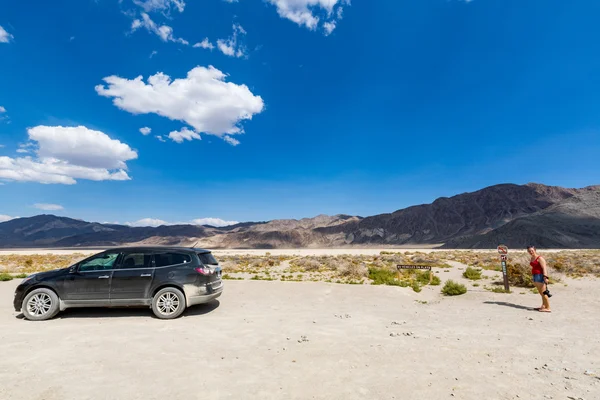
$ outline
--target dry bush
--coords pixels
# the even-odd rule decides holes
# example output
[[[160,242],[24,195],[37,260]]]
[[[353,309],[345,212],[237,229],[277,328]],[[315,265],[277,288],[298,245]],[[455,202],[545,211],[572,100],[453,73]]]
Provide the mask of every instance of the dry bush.
[[[367,266],[363,263],[358,261],[350,260],[343,260],[337,264],[337,272],[339,276],[347,278],[355,279],[359,279],[364,278],[368,276],[368,270]]]
[[[323,266],[322,262],[317,259],[313,257],[303,257],[290,262],[290,265],[294,271],[295,270],[306,272],[310,272],[319,271]]]
[[[86,255],[79,253],[74,253],[72,254],[61,254],[63,255],[51,254],[23,255],[14,254],[4,255],[0,255],[0,271],[6,272],[29,273],[45,271],[69,267],[70,266],[87,257]]]

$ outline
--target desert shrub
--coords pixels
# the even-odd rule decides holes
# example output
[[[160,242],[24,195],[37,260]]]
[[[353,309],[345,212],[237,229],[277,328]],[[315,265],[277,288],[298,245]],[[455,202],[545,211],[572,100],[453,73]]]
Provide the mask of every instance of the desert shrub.
[[[14,276],[14,278],[23,279],[28,277],[28,274],[24,273],[20,273],[22,274],[18,274]]]
[[[369,268],[368,273],[368,278],[372,280],[374,285],[397,285],[398,281],[395,276],[398,275],[391,270],[386,268]]]
[[[481,274],[482,274],[481,270],[476,269],[471,267],[467,267],[467,269],[463,272],[463,276],[468,279],[473,280],[477,280],[481,279]]]
[[[312,257],[304,257],[306,258],[301,258],[294,261],[290,263],[293,268],[298,270],[305,271],[319,271],[323,264],[316,259]]]
[[[512,286],[529,288],[534,287],[531,272],[531,268],[528,266],[524,266],[520,264],[507,263],[507,272],[509,283]]]
[[[509,289],[508,291],[504,289],[504,287],[499,286],[495,286],[489,290],[495,293],[511,293],[511,291]]]
[[[415,280],[421,285],[425,285],[429,284],[430,278],[430,274],[433,274],[433,271],[423,270],[422,271],[418,271],[415,276]],[[433,281],[433,275],[432,277],[432,283]]]
[[[0,273],[0,281],[9,281],[13,279],[13,276],[9,274],[5,273]]]
[[[421,292],[422,289],[421,286],[417,280],[413,280],[411,284],[411,288],[416,292],[418,293]]]
[[[405,287],[408,286],[408,282],[404,281],[400,281],[396,279],[397,273],[388,268],[369,268],[369,279],[373,280],[373,285],[382,285],[401,286]]]
[[[437,286],[441,284],[441,280],[438,276],[434,275],[433,274],[430,285]]]
[[[444,295],[448,296],[452,296],[466,294],[467,290],[466,286],[463,285],[458,283],[451,280],[447,280],[441,291]]]
[[[368,269],[364,263],[352,260],[353,261],[343,261],[337,265],[337,270],[338,274],[343,277],[360,279],[368,276]]]

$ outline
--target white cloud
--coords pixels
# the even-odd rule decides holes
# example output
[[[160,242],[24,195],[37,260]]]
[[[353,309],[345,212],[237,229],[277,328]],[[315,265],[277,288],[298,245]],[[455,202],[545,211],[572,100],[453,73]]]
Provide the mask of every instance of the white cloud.
[[[153,56],[155,56],[158,52],[155,50],[153,50],[150,55],[149,58],[153,58]]]
[[[219,227],[233,225],[240,223],[237,221],[228,221],[218,218],[203,218],[195,219],[189,222],[168,222],[160,219],[154,218],[144,218],[134,222],[126,222],[125,225],[137,227],[144,227],[149,226],[154,227],[162,225],[179,225],[183,224],[200,225],[209,225]]]
[[[119,108],[134,114],[143,114],[154,113],[170,119],[184,122],[193,127],[196,133],[204,133],[221,137],[245,132],[240,125],[242,121],[252,119],[253,115],[261,113],[265,107],[261,97],[253,94],[246,85],[240,85],[226,81],[227,75],[212,66],[207,68],[199,66],[189,71],[186,78],[173,80],[163,73],[158,73],[148,78],[148,83],[144,83],[142,75],[131,80],[112,75],[103,79],[107,85],[98,85],[95,89],[99,95],[113,98],[113,104]]]
[[[148,31],[155,34],[160,37],[161,40],[165,42],[173,42],[180,43],[186,45],[190,44],[185,39],[179,38],[174,37],[173,33],[173,29],[169,26],[165,25],[158,26],[150,17],[147,13],[141,13],[142,20],[138,19],[133,20],[131,27],[131,31],[134,32],[141,27],[143,27]]]
[[[1,25],[0,28],[0,43],[8,43],[14,38],[12,34],[8,33]]]
[[[342,15],[342,10],[344,6],[350,5],[350,0],[266,0],[275,6],[279,15],[311,30],[315,30],[323,18],[327,21],[322,24],[326,34],[329,35],[336,28],[336,21],[341,19]]]
[[[35,208],[47,211],[51,211],[64,210],[64,207],[60,205],[56,204],[41,203],[37,203],[33,205]]]
[[[169,224],[165,221],[159,219],[151,218],[144,218],[134,222],[126,222],[125,225],[127,225],[137,227],[148,227],[146,226],[156,227],[161,225],[165,225]]]
[[[192,141],[193,139],[201,140],[201,138],[199,134],[193,131],[192,131],[185,127],[184,127],[179,131],[173,131],[169,133],[168,137],[172,140],[178,143],[183,143],[184,140]]]
[[[50,126],[37,126],[28,130],[30,143],[21,147],[31,147],[36,154],[36,157],[24,157],[20,158],[0,157],[0,179],[25,182],[75,184],[77,179],[82,179],[98,181],[109,180],[129,180],[126,162],[137,158],[137,153],[126,144],[111,138],[102,132],[91,130],[83,126],[74,127]]]
[[[240,0],[222,0],[228,3],[236,3]]]
[[[166,141],[163,137],[163,136],[158,135],[154,136],[160,141],[162,142],[166,142]]]
[[[329,22],[325,22],[323,25],[324,30],[326,35],[330,35],[336,27],[336,21],[333,21]]]
[[[228,221],[218,218],[212,218],[208,217],[210,218],[204,218],[196,219],[192,220],[192,223],[196,225],[209,225],[219,227],[233,225],[240,223],[237,221]]]
[[[17,153],[24,154],[29,153],[29,150],[28,150],[24,148],[20,148],[16,150]]]
[[[3,222],[5,222],[16,218],[18,217],[13,217],[6,215],[1,215],[0,213],[0,223]]]
[[[133,0],[134,4],[135,4],[142,8],[147,12],[164,11],[169,11],[172,7],[176,9],[180,12],[183,12],[185,7],[185,2],[182,0]]]
[[[232,36],[227,39],[217,39],[217,45],[218,49],[224,54],[229,56],[238,58],[246,56],[246,47],[238,42],[239,36],[244,34],[245,36],[246,32],[240,24],[234,24]]]
[[[6,111],[6,109],[2,106],[0,106],[0,113],[5,113]]]
[[[119,169],[127,169],[126,162],[137,158],[137,153],[131,149],[128,145],[110,137],[102,132],[89,129],[83,126],[74,127],[50,126],[37,126],[28,130],[30,140],[37,142],[39,148],[36,152],[40,158],[54,158],[65,161],[71,164],[81,166],[93,168]]]
[[[4,144],[0,144],[0,148],[4,148],[6,146]]]
[[[194,48],[201,48],[213,50],[215,48],[214,44],[211,43],[208,38],[206,38],[201,42],[199,42],[193,45]]]
[[[147,127],[143,127],[139,129],[140,133],[142,133],[144,135],[149,135],[151,132],[151,128]]]
[[[234,146],[236,146],[240,144],[240,142],[238,140],[227,135],[225,137],[224,135],[224,140],[228,143]]]

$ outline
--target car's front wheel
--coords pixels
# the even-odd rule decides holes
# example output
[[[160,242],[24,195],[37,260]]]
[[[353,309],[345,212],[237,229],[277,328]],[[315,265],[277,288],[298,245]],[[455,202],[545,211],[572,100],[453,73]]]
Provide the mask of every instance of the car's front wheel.
[[[168,287],[157,292],[152,301],[152,310],[157,317],[161,319],[172,319],[176,318],[182,314],[186,307],[185,298],[184,294],[179,289],[172,287]]]
[[[49,319],[55,316],[59,311],[59,298],[55,292],[46,288],[39,288],[28,293],[23,302],[22,308],[22,312],[25,318],[32,321],[40,321]]]

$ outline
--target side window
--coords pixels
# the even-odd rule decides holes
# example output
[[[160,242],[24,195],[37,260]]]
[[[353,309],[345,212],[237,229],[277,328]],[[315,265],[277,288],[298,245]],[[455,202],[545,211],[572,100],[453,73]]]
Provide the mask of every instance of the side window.
[[[176,253],[156,253],[155,256],[155,261],[156,267],[161,267],[173,265],[191,263],[191,258],[188,254]]]
[[[79,265],[79,271],[83,272],[103,270],[109,270],[113,269],[116,261],[120,253],[104,253],[85,261]]]
[[[123,258],[120,268],[122,269],[139,268],[151,268],[151,254],[143,253],[126,253]]]

